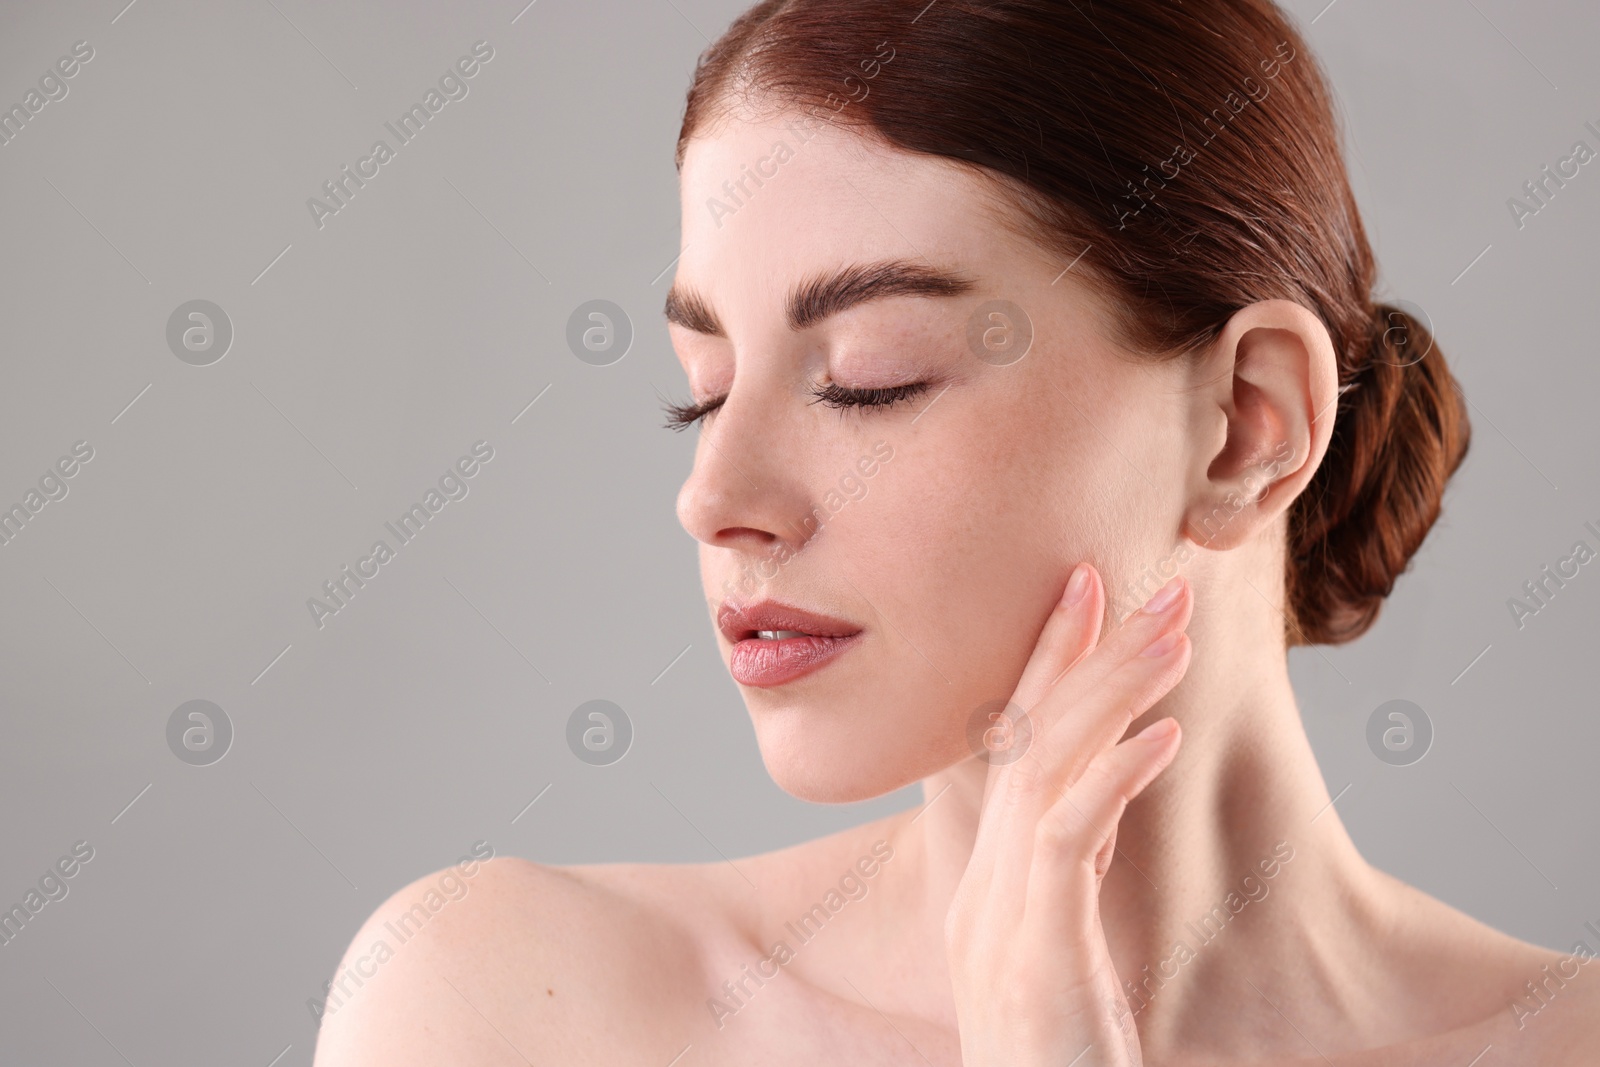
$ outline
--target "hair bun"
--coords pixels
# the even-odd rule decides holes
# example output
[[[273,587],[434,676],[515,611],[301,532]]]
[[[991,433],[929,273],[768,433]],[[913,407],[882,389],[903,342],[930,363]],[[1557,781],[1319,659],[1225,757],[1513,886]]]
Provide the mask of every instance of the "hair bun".
[[[1293,617],[1285,637],[1289,645],[1347,642],[1365,632],[1440,513],[1445,485],[1464,459],[1472,436],[1465,400],[1430,329],[1417,316],[1397,305],[1379,302],[1371,306],[1371,331],[1363,351],[1341,360],[1341,392],[1327,456],[1291,511],[1286,595]]]

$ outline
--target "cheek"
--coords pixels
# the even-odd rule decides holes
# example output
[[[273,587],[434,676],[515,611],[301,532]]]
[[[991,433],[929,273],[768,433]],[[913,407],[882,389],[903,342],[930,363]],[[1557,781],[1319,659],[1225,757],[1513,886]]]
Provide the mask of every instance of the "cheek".
[[[902,685],[927,681],[975,708],[982,701],[1007,697],[1073,565],[1086,558],[1099,569],[1108,587],[1152,549],[1140,530],[1156,525],[1144,516],[1153,492],[1129,462],[1151,465],[1157,457],[1132,452],[1133,444],[1097,431],[1086,419],[1083,399],[1076,410],[1046,384],[1049,398],[988,408],[982,417],[930,426],[896,446],[896,458],[875,479],[871,496],[861,504],[840,563],[891,624],[883,636],[901,655],[894,656]]]
[[[940,434],[896,446],[896,459],[875,478],[872,493],[846,521],[829,562],[839,565],[880,617],[877,637],[884,656],[874,667],[886,693],[899,695],[880,704],[893,716],[914,719],[921,735],[940,739],[946,747],[963,745],[965,717],[985,701],[1008,697],[1068,569],[1063,494],[1058,474],[1040,471],[1016,440]]]

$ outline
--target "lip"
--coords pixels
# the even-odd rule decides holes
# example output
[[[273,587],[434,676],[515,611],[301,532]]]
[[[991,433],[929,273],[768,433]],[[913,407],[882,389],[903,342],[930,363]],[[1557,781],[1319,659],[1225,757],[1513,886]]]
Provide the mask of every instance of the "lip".
[[[726,601],[718,612],[717,623],[719,631],[731,642],[736,643],[755,634],[758,630],[791,630],[818,637],[847,637],[862,632],[862,628],[847,621],[811,612],[779,601],[761,600],[745,606]]]
[[[784,684],[819,669],[859,642],[864,631],[854,624],[776,601],[765,600],[744,606],[725,604],[718,614],[718,629],[732,645],[729,668],[736,681],[745,685],[768,687]],[[757,630],[794,630],[807,636],[767,640],[754,637]]]

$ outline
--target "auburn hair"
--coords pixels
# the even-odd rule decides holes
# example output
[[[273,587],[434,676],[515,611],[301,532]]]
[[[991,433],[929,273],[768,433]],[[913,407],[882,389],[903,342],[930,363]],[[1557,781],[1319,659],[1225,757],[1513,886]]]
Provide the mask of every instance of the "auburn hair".
[[[1294,300],[1320,316],[1337,354],[1339,388],[1329,449],[1307,487],[1290,506],[1286,560],[1286,645],[1347,642],[1365,632],[1440,513],[1445,484],[1466,456],[1471,433],[1464,400],[1426,323],[1402,307],[1373,299],[1376,265],[1350,188],[1326,77],[1295,27],[1271,0],[1131,0],[1091,6],[1070,0],[763,0],[740,15],[698,59],[674,156],[680,168],[689,139],[756,98],[779,102],[908,150],[964,162],[992,181],[1014,208],[1016,230],[1062,258],[1114,310],[1116,341],[1153,359],[1173,359],[1214,341],[1234,311],[1266,298]]]

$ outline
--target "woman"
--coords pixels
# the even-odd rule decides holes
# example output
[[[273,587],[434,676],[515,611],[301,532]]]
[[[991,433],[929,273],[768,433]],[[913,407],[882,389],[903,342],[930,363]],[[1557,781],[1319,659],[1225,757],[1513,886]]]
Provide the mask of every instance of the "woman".
[[[1345,832],[1303,732],[1285,661],[1288,646],[1350,641],[1364,632],[1435,519],[1470,432],[1456,385],[1423,325],[1373,296],[1375,265],[1349,189],[1325,82],[1299,35],[1267,0],[967,3],[956,0],[769,0],[746,12],[700,60],[679,139],[684,247],[665,312],[692,398],[668,409],[672,426],[701,422],[700,445],[677,511],[695,539],[717,641],[749,708],[767,769],[785,790],[818,803],[867,799],[921,780],[924,805],[840,834],[729,863],[557,867],[497,858],[321,1027],[319,1065],[476,1063],[1081,1065],[1592,1063],[1600,996],[1585,951],[1561,954],[1509,938],[1367,865]],[[350,952],[405,913],[421,882],[379,907]]]

